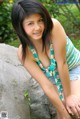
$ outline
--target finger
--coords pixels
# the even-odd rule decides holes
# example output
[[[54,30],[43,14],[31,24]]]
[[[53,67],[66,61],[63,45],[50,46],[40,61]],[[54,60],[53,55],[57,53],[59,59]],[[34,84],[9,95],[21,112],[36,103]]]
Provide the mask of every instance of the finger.
[[[76,102],[74,99],[74,104],[71,108],[72,112],[77,116],[80,116],[79,113],[80,115],[80,104],[78,96],[76,100]]]
[[[80,104],[78,104],[79,109],[80,108]]]
[[[77,98],[75,102],[76,103],[80,106],[80,97],[77,96]]]
[[[79,100],[78,105],[80,108],[80,102]]]
[[[78,119],[80,119],[80,116],[78,116]]]
[[[78,96],[79,104],[80,102],[80,96]]]
[[[73,115],[74,114],[71,109],[72,108],[68,107],[67,108],[68,113]]]
[[[78,116],[80,116],[80,108],[77,104],[76,109],[78,113]]]
[[[74,102],[76,110],[77,110],[78,114],[79,117],[80,115],[80,104],[79,100],[76,100],[76,102]]]
[[[71,111],[72,111],[74,115],[78,117],[79,115],[77,110],[76,107],[71,107]]]

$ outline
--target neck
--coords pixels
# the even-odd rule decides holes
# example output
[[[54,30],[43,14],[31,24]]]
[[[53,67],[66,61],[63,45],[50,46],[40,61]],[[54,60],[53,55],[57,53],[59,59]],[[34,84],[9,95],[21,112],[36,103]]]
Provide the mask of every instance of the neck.
[[[37,52],[41,52],[42,50],[43,45],[42,40],[40,40],[33,43],[33,44],[37,51]]]

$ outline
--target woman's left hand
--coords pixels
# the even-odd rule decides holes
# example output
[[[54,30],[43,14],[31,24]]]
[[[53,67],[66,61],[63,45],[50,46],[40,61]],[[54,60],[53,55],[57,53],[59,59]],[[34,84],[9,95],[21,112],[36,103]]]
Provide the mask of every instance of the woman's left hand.
[[[70,95],[65,98],[65,103],[64,101],[65,105],[65,106],[67,110],[69,113],[70,114],[75,115],[77,118],[80,117],[80,100],[78,96],[74,95]]]

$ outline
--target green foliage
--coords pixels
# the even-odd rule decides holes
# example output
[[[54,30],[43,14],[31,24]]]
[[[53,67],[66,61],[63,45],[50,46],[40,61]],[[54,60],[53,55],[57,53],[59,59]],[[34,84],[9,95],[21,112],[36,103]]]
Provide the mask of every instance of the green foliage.
[[[59,15],[59,6],[52,1],[54,0],[39,0],[47,9],[52,17],[55,17]]]
[[[72,41],[75,47],[80,50],[80,36],[77,40],[77,37],[76,39],[72,39]]]
[[[25,90],[24,95],[25,99],[29,100],[28,101],[29,106],[30,104],[30,99],[29,94],[27,90]]]
[[[3,1],[3,2],[0,6],[0,42],[6,42],[14,40],[16,36],[13,30],[11,22],[11,13],[12,5],[11,1],[7,0]]]
[[[52,17],[57,18],[61,23],[65,29],[67,33],[68,34],[72,34],[73,32],[76,36],[76,32],[79,36],[80,30],[80,8],[78,4],[77,5],[75,4],[58,4],[57,5],[56,0],[38,0],[43,3],[43,4],[48,10]]]
[[[24,93],[24,97],[28,97],[28,92],[27,89]]]
[[[65,29],[67,34],[71,36],[73,34],[75,38],[76,34],[78,37],[80,34],[79,35],[80,31],[80,13],[75,4],[69,4],[67,5],[61,5],[60,10],[60,14],[61,15],[57,16],[57,18],[62,24]]]
[[[19,39],[15,39],[17,40],[9,41],[7,42],[8,44],[9,45],[17,47],[19,47],[20,43]]]
[[[73,37],[73,35],[75,40],[75,36],[80,37],[79,32],[80,34],[80,13],[79,8],[80,10],[79,4],[78,6],[75,4],[71,4],[63,5],[65,4],[61,5],[57,4],[56,3],[55,1],[57,0],[39,0],[47,9],[52,17],[57,18],[61,23],[65,29],[67,34]],[[14,0],[3,0],[3,4],[0,5],[0,42],[5,42],[11,44],[9,45],[13,45],[17,47],[18,47],[20,43],[17,39],[16,41],[17,38],[12,26],[11,21],[11,12],[13,1],[16,1]]]

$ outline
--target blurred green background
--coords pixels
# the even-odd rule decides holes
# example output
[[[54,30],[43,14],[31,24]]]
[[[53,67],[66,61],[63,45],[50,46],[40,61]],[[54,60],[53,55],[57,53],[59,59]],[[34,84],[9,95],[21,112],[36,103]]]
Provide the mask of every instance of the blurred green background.
[[[53,0],[38,0],[43,3],[43,4],[48,10],[51,16],[59,20],[63,26],[67,34],[71,39],[76,47],[80,50],[80,4],[69,3],[65,4],[58,4],[57,5],[56,0],[54,0],[54,3]],[[18,47],[20,43],[18,38],[12,26],[11,21],[11,11],[13,4],[15,0],[0,0],[0,43],[4,43],[15,46],[16,47]]]

